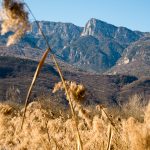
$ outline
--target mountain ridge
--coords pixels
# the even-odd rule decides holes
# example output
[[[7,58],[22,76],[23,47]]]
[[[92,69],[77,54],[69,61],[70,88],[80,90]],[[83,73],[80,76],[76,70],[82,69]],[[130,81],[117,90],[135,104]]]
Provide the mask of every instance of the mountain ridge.
[[[49,43],[53,51],[56,55],[58,59],[81,69],[87,71],[101,73],[105,72],[111,68],[116,65],[117,61],[121,58],[124,51],[129,45],[143,37],[149,33],[145,33],[138,31],[133,31],[127,28],[123,27],[118,27],[100,20],[92,18],[87,23],[84,27],[80,27],[75,25],[71,23],[53,22],[45,21],[38,21],[41,28],[46,36]],[[17,57],[22,57],[22,55],[26,54],[26,49],[32,49],[27,54],[35,57],[39,58],[41,54],[47,47],[45,42],[37,27],[35,21],[30,25],[32,25],[31,31],[26,34],[16,45],[12,46],[8,49],[18,49],[18,53]],[[4,36],[0,36],[0,46],[5,46],[9,33]],[[10,51],[5,54],[9,55]],[[6,46],[5,51],[8,51]]]

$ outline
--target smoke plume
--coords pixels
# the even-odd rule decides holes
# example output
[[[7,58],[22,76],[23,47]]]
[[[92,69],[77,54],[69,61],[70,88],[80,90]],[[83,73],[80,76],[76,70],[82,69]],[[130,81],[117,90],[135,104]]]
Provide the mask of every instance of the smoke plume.
[[[29,30],[30,26],[30,24],[28,18],[28,14],[25,10],[24,7],[24,3],[18,0],[3,0],[2,3],[2,11],[0,13],[2,21],[1,29],[1,33],[2,35],[8,32],[8,31],[12,31],[14,34],[10,36],[9,37],[7,42],[7,46],[9,46],[16,43],[25,33],[25,32]]]

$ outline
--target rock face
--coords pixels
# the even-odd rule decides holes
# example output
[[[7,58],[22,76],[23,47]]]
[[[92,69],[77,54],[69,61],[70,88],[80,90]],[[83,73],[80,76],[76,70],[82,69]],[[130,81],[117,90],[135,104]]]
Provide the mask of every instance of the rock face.
[[[150,69],[149,71],[150,63],[150,37],[145,37],[133,43],[125,49],[122,56],[118,61],[116,65],[109,71],[108,72],[108,73],[115,74],[129,74],[139,76],[149,76],[150,74]]]
[[[80,38],[78,39],[67,47],[65,47],[61,54],[63,60],[76,65],[87,70],[99,72],[103,72],[107,70],[116,64],[116,61],[121,57],[122,53],[127,46],[131,43],[137,40],[144,35],[140,32],[135,32],[123,27],[117,27],[99,20],[94,19],[90,19],[87,23],[81,34]]]
[[[39,22],[39,24],[42,30],[46,36],[49,42],[49,43],[54,51],[58,51],[62,49],[66,46],[67,46],[74,41],[78,39],[83,29],[82,27],[75,26],[74,24],[68,23],[63,23],[57,22],[59,23],[53,22],[47,22],[41,21],[43,22]],[[41,33],[37,27],[36,23],[34,22],[32,25],[31,33],[30,34],[37,38],[36,45],[42,48],[46,48],[46,44],[43,40]]]
[[[92,19],[88,21],[81,35],[82,36],[92,35],[93,36],[101,40],[105,39],[109,38],[107,39],[112,39],[116,41],[122,45],[124,44],[125,45],[129,45],[130,43],[135,41],[139,39],[142,35],[142,33],[140,32],[135,32],[128,29],[124,27],[117,27],[115,26],[102,21],[92,18]]]
[[[86,25],[81,35],[84,36],[91,35],[99,38],[108,37],[114,37],[115,35],[115,33],[117,29],[117,27],[113,25],[109,24],[108,24],[105,22],[98,20],[97,20],[93,18],[89,20]]]
[[[60,61],[65,61],[65,62],[78,67],[83,70],[102,73],[113,67],[121,56],[124,51],[129,45],[138,40],[146,34],[144,33],[130,30],[126,28],[122,27],[118,27],[96,19],[92,18],[87,23],[83,29],[83,27],[79,27],[73,24],[69,23],[53,22],[43,21],[39,22],[40,27],[46,36],[49,43],[53,51],[56,55]],[[47,48],[46,43],[43,38],[35,22],[33,21],[31,31],[26,34],[18,44],[10,47],[9,48],[5,47],[7,38],[10,33],[0,37],[0,55],[11,55],[12,57],[11,49],[17,51],[17,57],[22,57],[23,56],[27,57],[32,56],[39,58],[42,52]],[[5,48],[5,51],[1,50]],[[15,56],[15,52],[13,55]]]

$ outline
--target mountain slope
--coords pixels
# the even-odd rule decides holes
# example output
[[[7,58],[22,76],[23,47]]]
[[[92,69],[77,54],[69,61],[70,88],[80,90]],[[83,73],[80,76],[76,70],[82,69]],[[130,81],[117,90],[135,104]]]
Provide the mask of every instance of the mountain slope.
[[[87,23],[79,39],[72,43],[67,47],[66,46],[60,54],[62,57],[62,59],[67,61],[67,62],[77,66],[83,69],[89,70],[90,71],[103,72],[107,70],[116,64],[117,61],[121,56],[125,48],[133,42],[139,39],[144,35],[140,32],[135,32],[123,27],[117,27],[102,21],[94,19],[90,19]]]
[[[82,27],[79,27],[73,24],[69,23],[63,23],[59,22],[57,23],[55,22],[41,21],[39,24],[42,30],[48,39],[49,43],[54,51],[58,51],[68,45],[72,42],[76,40],[80,35],[83,29]],[[30,34],[37,38],[37,43],[35,44],[43,49],[47,48],[46,47],[46,43],[45,43],[41,34],[37,27],[36,23],[34,22],[33,21],[32,26],[31,32]]]
[[[138,93],[138,91],[145,96],[146,100],[150,97],[149,87],[150,79],[139,80],[139,83],[137,78],[132,76],[114,75],[108,76],[110,75],[100,75],[92,74],[81,72],[74,72],[67,70],[69,71],[63,71],[64,76],[66,80],[75,81],[78,83],[82,83],[86,88],[86,100],[85,102],[87,105],[92,104],[94,105],[99,104],[103,104],[107,106],[112,106],[127,102],[128,98],[133,95]],[[27,92],[32,80],[38,62],[25,59],[10,57],[0,57],[0,101],[8,100],[13,98],[16,102],[23,103],[25,99]],[[37,97],[42,95],[47,96],[55,102],[63,104],[64,105],[69,103],[65,100],[64,93],[59,92],[58,94],[52,94],[52,90],[55,84],[61,80],[56,70],[53,65],[45,64],[33,88],[32,94],[30,100],[32,100]],[[18,98],[10,96],[15,93],[15,90],[19,91]],[[9,91],[13,91],[10,94]],[[61,69],[64,70],[64,68]]]
[[[85,70],[98,72],[102,72],[108,69],[115,64],[116,60],[118,60],[121,56],[120,51],[124,50],[123,49],[119,44],[114,41],[108,41],[104,43],[101,43],[99,40],[92,36],[83,36],[85,37],[80,37],[77,41],[73,43],[68,47],[64,48],[61,54],[62,58],[62,60],[66,60],[65,61],[74,65],[80,68]]]
[[[145,37],[133,43],[128,47],[124,50],[122,57],[118,60],[117,64],[109,71],[108,72],[108,73],[113,74],[126,74],[135,75],[140,77],[141,76],[150,76],[150,69],[149,71],[150,65],[150,37]]]
[[[39,23],[48,40],[48,41],[59,60],[64,61],[72,65],[79,67],[80,69],[97,72],[101,73],[109,69],[116,64],[117,60],[122,56],[124,49],[132,43],[144,36],[144,33],[130,30],[126,28],[122,27],[118,27],[96,19],[92,18],[87,23],[84,28],[76,26],[70,23],[60,23],[44,21],[40,21]],[[7,49],[13,49],[7,51],[5,47],[6,53],[3,51],[1,55],[16,56],[13,52],[14,49],[17,50],[17,57],[32,56],[39,58],[39,56],[47,47],[45,42],[42,36],[37,27],[35,22],[33,22],[31,31],[26,34],[17,45],[15,45]],[[0,48],[2,52],[5,46],[8,36],[11,32],[3,36],[0,36]],[[27,55],[26,48],[28,52]]]

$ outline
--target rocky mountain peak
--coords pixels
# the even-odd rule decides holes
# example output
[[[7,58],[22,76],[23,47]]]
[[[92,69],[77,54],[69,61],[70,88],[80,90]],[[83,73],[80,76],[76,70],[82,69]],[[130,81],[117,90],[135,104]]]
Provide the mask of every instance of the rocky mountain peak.
[[[103,36],[108,37],[113,37],[115,33],[115,32],[117,29],[118,28],[113,25],[107,23],[100,20],[98,20],[94,18],[93,18],[89,20],[85,26],[85,27],[81,35],[82,36],[93,35],[91,36],[99,37]]]

